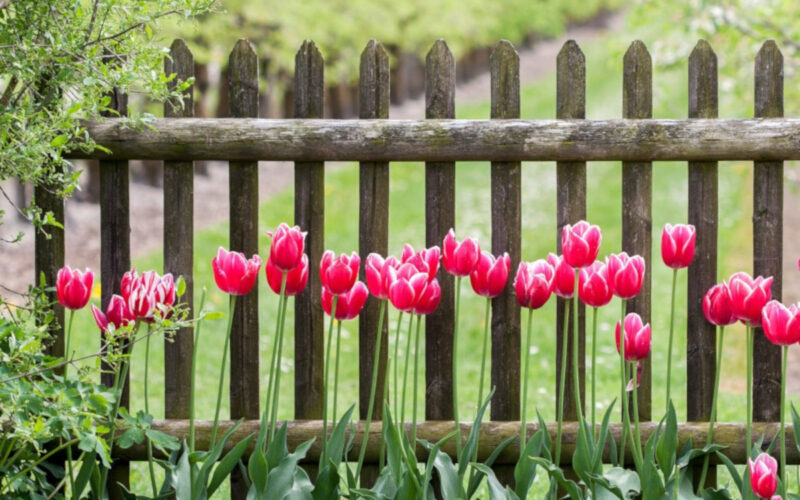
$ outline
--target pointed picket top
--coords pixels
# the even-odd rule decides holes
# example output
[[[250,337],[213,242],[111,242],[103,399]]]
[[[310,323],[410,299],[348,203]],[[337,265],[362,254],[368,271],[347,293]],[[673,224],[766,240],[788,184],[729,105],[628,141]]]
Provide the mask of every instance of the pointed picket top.
[[[718,118],[718,70],[717,57],[711,46],[706,40],[700,39],[692,51],[689,58],[689,104],[688,117],[693,118]]]
[[[563,45],[557,57],[557,118],[564,119],[585,119],[586,74],[585,56],[579,45],[573,40],[568,40]]]
[[[784,113],[783,106],[783,56],[775,41],[770,39],[763,43],[755,59],[755,117],[782,117]]]
[[[229,63],[230,115],[234,117],[258,117],[258,59],[254,45],[248,40],[243,38],[238,40],[230,54]]]
[[[651,56],[644,43],[640,40],[636,40],[630,45],[623,58],[623,118],[652,118],[652,61]]]
[[[294,116],[298,118],[322,118],[324,110],[324,58],[313,40],[305,40],[296,54],[295,61],[295,71]]]
[[[360,97],[360,119],[388,118],[389,114],[390,70],[388,54],[382,44],[373,38],[367,44],[360,57],[360,79],[359,83]]]
[[[445,40],[437,39],[426,56],[425,78],[426,100],[426,118],[455,118],[455,60]]]
[[[500,40],[493,49],[490,58],[491,94],[491,117],[501,119],[514,119],[520,117],[520,97],[519,56],[513,45],[508,40]]]

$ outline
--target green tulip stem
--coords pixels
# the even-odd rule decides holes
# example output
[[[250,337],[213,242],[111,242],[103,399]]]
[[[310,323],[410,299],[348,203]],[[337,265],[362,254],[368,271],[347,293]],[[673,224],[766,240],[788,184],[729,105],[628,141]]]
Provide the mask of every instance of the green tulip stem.
[[[327,465],[327,451],[328,429],[328,412],[327,408],[328,394],[329,371],[331,354],[331,349],[336,310],[338,295],[334,294],[332,301],[332,307],[329,326],[324,369],[323,404],[323,430],[322,451],[320,463],[322,468]]]
[[[788,499],[787,488],[788,478],[786,474],[786,450],[785,427],[785,403],[786,387],[787,369],[788,345],[783,345],[782,369],[781,388],[780,411],[781,412],[780,419],[780,475],[782,487],[782,498]]]
[[[483,391],[485,379],[485,373],[487,354],[489,341],[490,323],[490,313],[491,299],[487,297],[486,302],[484,320],[484,327],[483,342],[481,358],[481,363],[478,395],[477,402],[477,408],[480,409],[484,398],[484,391]],[[476,447],[476,454],[477,452],[477,445]]]
[[[592,348],[592,353],[591,376],[592,380],[591,393],[591,413],[592,431],[594,436],[597,437],[596,420],[596,361],[597,343],[596,339],[597,327],[597,323],[598,307],[593,307]]]
[[[189,444],[191,453],[195,452],[195,404],[196,372],[196,368],[199,349],[199,344],[202,320],[196,320],[194,327],[193,353],[191,363],[190,398],[189,434]],[[206,290],[204,286],[200,299],[199,310],[202,316],[206,295]]]
[[[569,321],[568,314],[569,303],[565,303],[563,318],[562,334],[561,353],[560,375],[558,379],[557,419],[557,432],[555,448],[555,463],[558,467],[560,463],[562,436],[562,429],[564,417],[564,406],[566,379],[566,372],[568,345],[568,325]]]
[[[65,347],[64,356],[66,361],[69,361],[64,366],[64,378],[66,381],[69,366],[69,362],[72,358],[70,351],[70,342],[72,330],[72,326],[74,314],[74,310],[70,309],[67,325],[67,328],[65,332]],[[73,467],[72,446],[66,448],[67,462],[67,473],[70,491],[74,491],[73,474]]]
[[[633,395],[633,411],[634,415],[635,435],[631,438],[631,443],[634,447],[634,457],[637,466],[637,470],[641,470],[643,462],[640,427],[639,423],[638,396],[638,372],[636,362],[632,362],[631,366],[633,385],[632,391]]]
[[[416,450],[417,422],[417,411],[418,389],[419,367],[419,351],[420,329],[422,318],[422,316],[417,316],[417,325],[415,334],[414,363],[412,406],[412,415],[411,442],[412,450]]]
[[[399,362],[399,348],[401,332],[401,328],[403,313],[404,312],[400,311],[396,330],[394,346],[394,355],[393,362],[394,360],[393,373],[393,393],[392,397],[394,398],[394,412],[393,416],[396,420],[399,415],[399,397],[398,399],[399,391],[399,374],[398,370]]]
[[[572,374],[577,421],[582,427],[584,420],[581,399],[579,369],[579,339],[578,322],[579,282],[579,269],[575,269],[574,295],[571,300],[572,310],[573,341],[572,344]]]
[[[672,352],[674,328],[676,285],[678,269],[673,269],[671,295],[671,308],[667,355],[667,368],[666,391],[666,396],[665,411],[669,411],[670,397],[671,378],[672,358]]]
[[[267,416],[271,418],[272,414],[272,395],[275,382],[275,365],[279,364],[278,355],[278,351],[279,337],[281,328],[283,304],[286,299],[285,290],[287,271],[283,271],[282,274],[278,305],[276,317],[275,334],[273,340],[272,354],[268,372],[269,377],[264,410]],[[273,429],[272,423],[270,421],[270,429],[269,438],[265,445],[269,442],[271,442]]]
[[[528,392],[529,369],[530,351],[532,324],[532,317],[533,309],[529,307],[526,332],[526,340],[525,347],[522,353],[524,361],[523,377],[522,384],[523,388],[521,406],[520,446],[520,458],[522,458],[526,447],[527,435],[527,417],[526,412]]]
[[[378,380],[381,347],[384,319],[388,305],[388,301],[384,298],[380,304],[380,308],[376,338],[374,351],[372,376],[369,401],[367,411],[364,436],[359,454],[358,462],[356,472],[356,479],[355,484],[358,485],[361,472],[365,456],[370,427],[372,420],[375,402],[377,384]],[[386,384],[383,389],[386,390]]]
[[[273,367],[274,379],[271,412],[270,421],[271,429],[269,437],[269,442],[271,442],[275,434],[276,424],[278,416],[280,388],[281,368],[281,364],[284,336],[285,320],[288,303],[288,297],[284,294],[279,315],[280,320],[277,337],[278,341],[277,356],[275,356],[275,363]]]
[[[457,456],[459,459],[461,455],[462,439],[460,429],[460,423],[458,409],[458,394],[457,390],[458,386],[457,382],[458,376],[458,363],[457,365],[458,343],[459,317],[461,289],[461,276],[457,276],[456,281],[455,316],[455,320],[453,336],[452,357],[452,382],[454,428],[456,432],[456,440]]]
[[[626,307],[626,299],[621,299],[621,314],[619,347],[621,384],[621,415],[623,426],[619,459],[619,466],[624,467],[625,462],[626,440],[629,428],[628,400],[626,386],[627,381],[625,363],[625,334],[624,330]]]
[[[225,371],[228,355],[229,344],[237,296],[232,294],[230,297],[228,321],[223,350],[223,354],[218,385],[218,392],[216,401],[215,414],[210,440],[209,449],[213,449],[216,443],[216,439],[218,426]]]
[[[403,430],[405,429],[406,415],[405,411],[406,403],[406,395],[408,372],[411,355],[412,333],[412,326],[414,322],[415,315],[410,315],[407,339],[405,353],[404,351],[405,363],[403,377],[400,415],[399,424]],[[419,318],[417,315],[417,320],[419,323]]]
[[[747,342],[746,365],[746,399],[746,457],[749,458],[751,454],[752,440],[751,430],[752,426],[752,386],[753,342],[754,336],[753,327],[748,324],[747,329]]]
[[[722,364],[722,355],[724,343],[724,326],[719,326],[719,336],[717,342],[717,355],[715,375],[715,380],[709,424],[706,443],[707,446],[713,442],[713,434],[716,418],[719,383]],[[698,494],[701,494],[705,486],[705,482],[709,466],[710,455],[706,455],[704,459],[703,467],[698,485],[699,485]]]
[[[149,386],[148,382],[149,378],[150,339],[151,337],[151,327],[148,323],[146,334],[145,345],[144,383],[144,401],[145,413],[149,415]],[[153,458],[152,441],[147,437],[147,451],[149,478],[153,495],[155,498],[158,493],[156,484]]]
[[[332,421],[334,424],[337,420],[337,408],[339,380],[340,353],[342,321],[337,321],[336,350],[334,372],[333,400]]]

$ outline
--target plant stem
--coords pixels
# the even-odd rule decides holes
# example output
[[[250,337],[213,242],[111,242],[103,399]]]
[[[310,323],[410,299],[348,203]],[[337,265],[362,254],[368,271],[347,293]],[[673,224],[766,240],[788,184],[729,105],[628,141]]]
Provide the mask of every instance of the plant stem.
[[[145,413],[149,415],[149,386],[148,382],[149,378],[149,363],[150,349],[151,327],[149,324],[146,331],[145,350],[144,383],[144,399]],[[148,469],[152,492],[155,498],[157,495],[157,490],[153,460],[152,441],[147,437],[147,447]]]
[[[752,417],[752,362],[753,340],[753,328],[749,324],[747,327],[747,342],[746,375],[747,379],[746,388],[747,396],[746,411],[746,457],[750,459],[752,443],[751,437]]]
[[[216,438],[218,426],[225,370],[228,356],[229,343],[230,339],[233,319],[237,295],[230,295],[227,330],[224,343],[222,360],[218,385],[218,392],[216,401],[215,414],[211,435],[209,447],[209,450],[213,449],[216,443]]]
[[[190,397],[190,417],[189,425],[190,443],[190,452],[195,452],[195,391],[196,365],[199,349],[198,350],[202,320],[198,320],[195,324],[194,330],[193,349],[191,364]],[[202,314],[206,297],[206,290],[204,286],[201,296],[199,310]]]
[[[575,269],[574,295],[571,301],[573,315],[572,316],[573,333],[572,354],[572,374],[577,421],[582,427],[584,422],[582,409],[580,388],[579,365],[579,340],[578,321],[579,279],[579,269]]]
[[[526,447],[527,435],[527,420],[526,411],[528,392],[529,366],[530,354],[531,333],[532,329],[532,317],[533,309],[529,307],[528,314],[525,348],[522,353],[524,358],[523,380],[522,382],[523,388],[521,406],[520,448],[520,458],[522,458]]]
[[[621,385],[621,405],[623,429],[622,428],[621,444],[619,460],[619,465],[624,468],[625,462],[626,442],[626,438],[629,431],[628,414],[628,401],[626,387],[627,379],[625,365],[625,335],[624,329],[626,306],[626,299],[621,299],[621,310],[622,312],[620,326],[620,363]]]
[[[338,295],[334,295],[332,301],[332,307],[329,326],[325,360],[324,365],[323,408],[323,430],[322,451],[320,465],[323,469],[327,464],[327,451],[328,429],[327,407],[328,395],[328,388],[331,347]]]
[[[480,409],[483,402],[484,396],[483,388],[484,388],[486,362],[489,339],[490,323],[489,325],[490,317],[490,313],[491,299],[487,297],[486,302],[484,321],[484,330],[480,372],[479,387],[477,402],[477,408]],[[476,454],[477,452],[477,445],[476,447]]]
[[[379,367],[383,326],[384,318],[388,308],[388,301],[384,298],[380,304],[380,308],[373,361],[373,365],[370,395],[367,411],[364,435],[359,455],[356,473],[356,479],[355,484],[358,485],[366,450],[375,401],[377,384],[379,372]],[[384,392],[386,389],[386,385],[384,385]]]
[[[268,385],[266,393],[265,410],[266,414],[271,418],[272,412],[272,397],[273,387],[275,383],[275,367],[278,354],[279,332],[281,327],[282,317],[283,303],[286,299],[285,294],[285,290],[287,271],[283,271],[282,274],[278,305],[276,318],[275,333],[273,341],[272,355],[268,371]],[[270,422],[270,432],[268,440],[265,443],[265,447],[272,437],[272,427]]]
[[[272,402],[270,422],[271,430],[269,437],[269,441],[271,441],[275,433],[279,403],[280,388],[281,368],[282,351],[284,338],[285,318],[288,305],[288,297],[284,294],[280,312],[280,322],[278,330],[278,345],[277,354],[274,367],[274,378]]]
[[[458,350],[459,311],[460,309],[461,281],[462,277],[458,276],[456,279],[455,317],[453,337],[452,364],[452,377],[453,407],[454,425],[456,433],[456,437],[457,459],[461,456],[462,439],[460,429],[460,425],[458,409],[458,396],[457,390],[458,386],[457,382],[458,374],[457,356]]]
[[[567,362],[568,342],[569,304],[565,303],[563,311],[562,340],[561,360],[560,369],[560,375],[558,381],[557,419],[557,435],[555,449],[555,465],[560,467],[560,462],[562,435],[562,430],[564,415],[564,406],[566,379],[566,368]]]
[[[399,392],[398,388],[399,378],[398,368],[399,364],[399,350],[401,327],[403,312],[400,310],[396,331],[394,349],[393,385],[394,411],[394,418],[397,419],[399,415],[399,400],[398,396]]]
[[[413,390],[412,406],[411,449],[415,451],[416,449],[417,420],[418,381],[419,375],[418,371],[419,359],[419,349],[420,329],[422,316],[418,316],[415,337],[414,359]]]
[[[596,306],[593,310],[592,346],[592,357],[591,376],[592,380],[591,395],[591,413],[592,431],[595,438],[597,437],[596,420],[596,349],[597,343],[596,339],[597,327],[597,321],[598,309]]]
[[[16,482],[16,480],[26,475],[32,471],[42,463],[46,461],[54,455],[62,450],[62,449],[70,447],[78,443],[79,439],[75,438],[73,440],[63,443],[46,454],[15,475],[5,483],[4,489],[0,491],[0,492],[4,491],[7,487]]]
[[[641,470],[643,462],[642,452],[641,437],[639,422],[638,400],[637,396],[638,392],[638,372],[635,361],[631,363],[631,368],[633,376],[633,387],[632,391],[633,395],[633,406],[635,430],[635,435],[632,436],[631,443],[634,447],[634,458],[637,463],[637,470]]]
[[[666,400],[665,407],[665,412],[669,410],[671,379],[672,357],[673,336],[674,330],[676,283],[678,269],[673,269],[671,296],[671,304],[670,325],[668,341],[667,360]]]
[[[334,388],[333,403],[332,422],[337,422],[337,410],[338,390],[338,386],[340,359],[340,352],[341,334],[342,322],[337,320],[336,350],[336,358],[334,370]]]
[[[788,479],[786,475],[786,450],[785,427],[785,401],[786,385],[787,369],[788,345],[783,345],[781,389],[780,410],[781,413],[780,418],[781,427],[780,434],[780,475],[782,487],[782,498],[787,499],[787,487]]]
[[[405,415],[406,400],[407,378],[411,355],[412,329],[415,317],[412,313],[410,316],[405,355],[405,363],[403,375],[402,392],[401,407],[399,423],[404,434],[405,432],[405,427],[406,419],[405,421],[406,413]],[[419,323],[419,318],[417,315],[417,319]]]
[[[74,315],[74,310],[70,309],[67,327],[65,334],[65,348],[64,355],[66,360],[71,359],[70,346],[73,319]],[[71,447],[67,447],[66,451],[67,459],[67,473],[71,493],[74,489],[73,474],[73,460]],[[64,365],[64,380],[66,381],[68,372],[69,364]]]
[[[724,343],[724,326],[719,326],[719,337],[717,343],[717,355],[715,377],[715,382],[712,400],[712,404],[706,443],[707,446],[713,442],[713,436],[714,426],[716,419],[717,403],[720,375],[722,363],[722,354]],[[703,467],[698,485],[699,485],[698,494],[701,494],[704,488],[710,460],[710,455],[706,455],[704,459]]]

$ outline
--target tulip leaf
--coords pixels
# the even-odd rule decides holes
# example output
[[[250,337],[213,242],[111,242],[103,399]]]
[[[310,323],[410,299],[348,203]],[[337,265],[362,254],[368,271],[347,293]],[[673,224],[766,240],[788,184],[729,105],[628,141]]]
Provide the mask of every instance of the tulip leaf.
[[[601,422],[600,430],[597,442],[594,448],[593,463],[593,470],[598,471],[602,471],[602,458],[605,447],[608,440],[609,432],[608,432],[611,413],[615,405],[616,399],[613,399],[606,411]],[[613,454],[611,458],[611,463],[616,463],[616,450],[614,441],[612,438],[611,445]]]
[[[215,469],[208,487],[208,495],[212,496],[219,487],[230,474],[237,464],[249,446],[254,437],[252,434],[238,443],[224,456]],[[256,450],[251,456],[251,460],[254,455],[261,454]]]
[[[532,458],[541,456],[542,447],[545,440],[546,429],[540,429],[527,441],[525,449],[518,461],[514,469],[515,487],[515,494],[521,498],[527,498],[528,493],[536,475],[536,464]],[[491,466],[491,464],[486,465]]]
[[[590,481],[589,474],[596,472],[602,472],[593,470],[592,452],[589,443],[586,426],[579,422],[575,451],[572,458],[572,465],[575,472],[587,485]]]
[[[499,455],[512,443],[516,440],[516,436],[512,436],[499,444],[486,460],[483,464],[490,468],[494,463]],[[475,492],[480,485],[482,477],[478,475],[471,477],[467,498],[472,498]],[[540,449],[536,456],[542,453]],[[534,469],[533,477],[535,477],[535,471]]]
[[[311,493],[313,500],[335,500],[339,497],[338,487],[340,479],[338,472],[329,464],[319,471],[314,488]]]
[[[728,489],[724,488],[716,490],[711,488],[707,488],[706,490],[702,492],[702,498],[705,500],[735,500]],[[790,500],[793,495],[789,495]]]
[[[495,388],[493,387],[476,415],[476,417],[468,438],[461,452],[461,456],[457,458],[459,461],[458,470],[458,477],[462,479],[476,447],[477,447],[481,423],[485,412],[495,392]]]
[[[663,433],[658,439],[657,452],[658,462],[665,479],[668,480],[673,474],[673,470],[675,465],[678,442],[678,432],[677,419],[675,409],[671,401],[670,401]]]
[[[797,411],[793,403],[792,402],[790,406],[791,410],[791,416],[793,424],[793,429],[797,429],[793,434],[795,445],[800,453],[800,416]]]
[[[402,469],[403,465],[402,452],[402,445],[399,434],[396,427],[393,423],[391,413],[387,404],[385,404],[383,414],[383,428],[385,433],[385,437],[387,456],[387,463],[393,477],[395,485],[399,487],[402,477]]]
[[[744,493],[742,481],[742,477],[738,469],[734,463],[725,455],[717,451],[713,453],[722,464],[724,464],[737,487],[740,493],[740,494],[744,495]]]
[[[570,498],[574,500],[583,500],[584,496],[582,491],[578,484],[571,480],[566,478],[562,469],[558,467],[548,460],[541,458],[533,458],[534,462],[545,470],[551,478],[555,479],[558,484],[566,491]]]
[[[267,471],[271,470],[279,464],[288,454],[288,449],[286,437],[287,431],[287,425],[285,421],[267,447],[267,451],[265,456]]]
[[[506,487],[504,488],[496,477],[494,471],[488,466],[484,464],[472,464],[473,467],[481,474],[486,477],[489,491],[489,500],[519,500],[520,497],[513,491]]]

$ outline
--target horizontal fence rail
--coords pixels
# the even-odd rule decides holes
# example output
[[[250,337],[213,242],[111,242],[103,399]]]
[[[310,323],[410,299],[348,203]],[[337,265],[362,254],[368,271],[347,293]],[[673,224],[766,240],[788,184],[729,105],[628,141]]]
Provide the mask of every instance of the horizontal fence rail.
[[[134,131],[125,118],[85,124],[92,139],[113,153],[107,154],[98,149],[89,154],[74,150],[69,156],[75,158],[163,160],[286,161],[565,161],[621,161],[786,160],[800,160],[800,119],[778,118],[744,119],[693,119],[541,120],[498,119],[490,120],[339,120],[309,119],[287,120],[218,118],[169,118],[150,121],[151,130]]]

